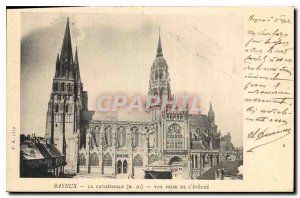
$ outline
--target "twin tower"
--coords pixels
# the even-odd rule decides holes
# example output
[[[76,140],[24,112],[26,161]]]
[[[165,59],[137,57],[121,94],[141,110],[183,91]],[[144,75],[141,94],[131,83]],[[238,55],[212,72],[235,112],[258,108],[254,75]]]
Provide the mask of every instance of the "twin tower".
[[[53,144],[65,155],[67,163],[65,167],[65,172],[73,173],[76,172],[78,157],[80,135],[83,134],[81,125],[84,121],[82,119],[81,112],[88,109],[88,99],[87,92],[83,90],[83,84],[80,77],[80,73],[77,46],[76,49],[75,56],[73,57],[69,20],[68,18],[64,35],[61,53],[57,55],[55,75],[53,79],[52,91],[49,99],[46,123],[46,132],[45,137],[47,142]],[[157,95],[162,96],[164,95],[171,96],[170,81],[168,70],[168,66],[163,56],[161,41],[160,36],[159,37],[156,57],[152,66],[151,71],[148,94],[151,95]]]

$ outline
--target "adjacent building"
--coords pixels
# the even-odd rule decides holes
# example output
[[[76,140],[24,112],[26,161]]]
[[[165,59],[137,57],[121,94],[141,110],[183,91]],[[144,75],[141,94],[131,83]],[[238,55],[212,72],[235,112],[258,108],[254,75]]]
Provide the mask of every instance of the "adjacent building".
[[[39,139],[34,136],[31,138],[21,138],[20,145],[20,177],[57,177],[61,175],[64,171],[64,167],[66,163],[65,158],[57,148],[52,144],[48,144],[39,140]]]

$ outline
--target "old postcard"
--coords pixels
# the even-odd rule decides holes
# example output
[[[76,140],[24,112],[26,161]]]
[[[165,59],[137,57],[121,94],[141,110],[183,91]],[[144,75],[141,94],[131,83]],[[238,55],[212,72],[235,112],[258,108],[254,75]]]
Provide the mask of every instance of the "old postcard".
[[[90,7],[86,8],[59,8],[7,9],[7,190],[11,192],[220,192],[294,192],[294,7],[116,7]]]

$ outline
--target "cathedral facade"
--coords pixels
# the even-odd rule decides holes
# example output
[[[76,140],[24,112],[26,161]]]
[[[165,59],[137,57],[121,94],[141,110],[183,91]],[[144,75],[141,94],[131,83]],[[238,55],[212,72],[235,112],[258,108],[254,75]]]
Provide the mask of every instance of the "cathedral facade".
[[[211,104],[207,115],[201,114],[190,114],[188,110],[172,110],[168,108],[162,110],[159,104],[145,112],[138,112],[134,115],[128,115],[120,113],[99,113],[88,109],[88,94],[84,90],[80,75],[79,59],[77,49],[73,58],[71,37],[68,19],[63,40],[61,53],[57,56],[55,73],[48,106],[45,138],[59,150],[66,158],[66,164],[64,172],[80,175],[90,174],[98,177],[117,178],[159,178],[172,179],[176,178],[187,179],[196,179],[203,173],[220,162],[220,143],[221,135],[216,128],[214,111]],[[160,35],[156,56],[151,68],[148,95],[168,98],[172,100],[170,81],[168,70],[168,65],[163,55]]]

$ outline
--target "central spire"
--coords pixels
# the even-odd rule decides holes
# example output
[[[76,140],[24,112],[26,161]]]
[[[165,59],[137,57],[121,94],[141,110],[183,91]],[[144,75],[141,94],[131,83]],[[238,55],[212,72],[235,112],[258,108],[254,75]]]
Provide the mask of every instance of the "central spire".
[[[159,32],[159,39],[158,44],[156,57],[152,65],[151,70],[148,95],[154,96],[152,95],[154,95],[162,97],[162,96],[166,96],[171,97],[170,80],[169,75],[167,62],[163,56],[162,49],[160,31]]]
[[[162,49],[161,41],[160,32],[160,26],[159,28],[159,38],[157,50],[157,54],[156,57],[163,56]]]

